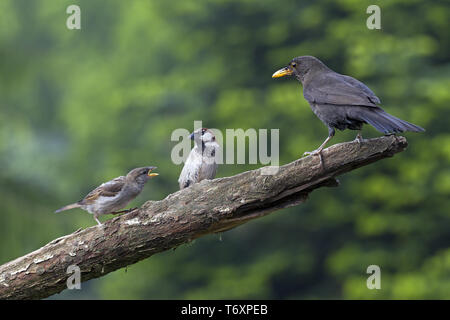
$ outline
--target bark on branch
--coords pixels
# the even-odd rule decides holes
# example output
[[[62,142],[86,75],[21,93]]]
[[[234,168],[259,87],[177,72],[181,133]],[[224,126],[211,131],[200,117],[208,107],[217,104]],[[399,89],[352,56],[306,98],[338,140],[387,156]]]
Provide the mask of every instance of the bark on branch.
[[[323,151],[324,168],[320,164],[319,157],[311,156],[299,159],[283,166],[273,175],[264,175],[267,167],[241,173],[235,176],[201,182],[181,191],[171,194],[161,201],[148,201],[139,209],[124,215],[106,221],[103,226],[93,226],[56,239],[39,249],[15,260],[0,266],[0,299],[31,299],[44,298],[66,289],[66,280],[71,275],[66,273],[68,266],[77,265],[81,270],[82,281],[103,276],[113,271],[144,259],[152,255],[178,246],[206,234],[229,230],[250,220],[264,216],[274,211],[301,203],[305,200],[310,192],[322,186],[334,186],[338,184],[336,176],[381,159],[391,156],[406,149],[407,143],[405,137],[386,136],[364,141],[360,146],[358,142],[350,142],[334,145]]]

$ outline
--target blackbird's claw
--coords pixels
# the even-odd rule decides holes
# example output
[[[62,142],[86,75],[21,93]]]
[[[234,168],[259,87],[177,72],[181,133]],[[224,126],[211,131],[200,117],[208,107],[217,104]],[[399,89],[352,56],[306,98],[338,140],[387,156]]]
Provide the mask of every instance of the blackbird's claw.
[[[303,156],[306,156],[313,155],[311,156],[318,155],[320,154],[322,150],[316,149],[316,150],[309,152],[305,152],[304,151]]]
[[[320,166],[324,169],[324,163],[322,153],[323,148],[320,148],[310,152],[306,152],[302,155],[305,156],[309,156],[309,155],[313,156],[317,156],[318,154],[320,162]]]

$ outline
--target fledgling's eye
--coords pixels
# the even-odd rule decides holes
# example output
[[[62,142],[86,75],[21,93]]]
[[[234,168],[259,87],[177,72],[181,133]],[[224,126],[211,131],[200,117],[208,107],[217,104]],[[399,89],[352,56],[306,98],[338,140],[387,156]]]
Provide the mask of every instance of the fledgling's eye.
[[[294,61],[291,65],[294,69],[297,65]]]

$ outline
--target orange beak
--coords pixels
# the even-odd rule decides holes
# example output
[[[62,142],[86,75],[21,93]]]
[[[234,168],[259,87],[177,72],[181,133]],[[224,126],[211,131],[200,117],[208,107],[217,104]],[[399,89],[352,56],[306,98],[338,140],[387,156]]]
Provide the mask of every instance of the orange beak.
[[[150,177],[158,176],[160,174],[156,173],[152,173],[152,169],[153,170],[157,168],[155,167],[150,170],[149,171],[147,175]]]
[[[272,78],[277,78],[285,76],[289,76],[293,74],[293,72],[289,67],[285,67],[275,72],[272,76]]]

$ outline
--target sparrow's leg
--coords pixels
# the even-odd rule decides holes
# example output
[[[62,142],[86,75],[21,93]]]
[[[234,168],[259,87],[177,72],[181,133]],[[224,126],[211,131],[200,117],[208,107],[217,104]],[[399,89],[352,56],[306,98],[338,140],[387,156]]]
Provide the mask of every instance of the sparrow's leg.
[[[99,225],[101,226],[103,224],[98,220],[98,216],[94,214],[94,218],[95,220],[98,224]]]
[[[359,130],[356,136],[354,141],[356,141],[360,143],[361,145],[361,142],[365,141],[364,140],[361,133],[361,130]]]

